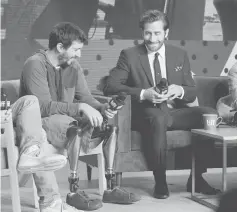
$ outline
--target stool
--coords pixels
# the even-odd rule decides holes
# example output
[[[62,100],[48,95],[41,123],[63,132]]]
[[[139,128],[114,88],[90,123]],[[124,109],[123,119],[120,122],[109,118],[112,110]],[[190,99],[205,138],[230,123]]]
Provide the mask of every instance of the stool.
[[[16,150],[15,146],[13,129],[12,116],[11,112],[7,113],[10,115],[6,115],[6,110],[1,110],[1,148],[6,148],[7,154],[7,161],[8,167],[1,170],[1,177],[4,176],[10,176],[11,192],[12,200],[13,212],[21,212],[20,197],[19,187],[18,180],[18,174],[16,168],[17,161],[18,157],[17,158],[18,153]]]

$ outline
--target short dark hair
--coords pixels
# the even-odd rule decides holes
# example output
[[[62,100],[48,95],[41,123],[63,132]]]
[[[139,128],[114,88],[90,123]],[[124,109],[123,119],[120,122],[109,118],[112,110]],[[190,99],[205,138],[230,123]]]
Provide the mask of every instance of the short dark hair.
[[[50,50],[54,49],[57,45],[58,43],[62,43],[64,48],[66,49],[71,46],[72,42],[76,40],[78,40],[83,43],[87,42],[87,38],[84,32],[79,27],[72,23],[68,22],[62,22],[57,24],[56,24],[53,29],[49,35],[49,42],[48,47]]]
[[[156,21],[160,21],[159,20],[163,21],[164,25],[164,30],[167,30],[169,27],[169,21],[165,13],[162,12],[158,10],[149,10],[145,12],[144,12],[141,17],[139,23],[139,27],[142,29],[144,29],[144,25],[147,23],[152,23]]]

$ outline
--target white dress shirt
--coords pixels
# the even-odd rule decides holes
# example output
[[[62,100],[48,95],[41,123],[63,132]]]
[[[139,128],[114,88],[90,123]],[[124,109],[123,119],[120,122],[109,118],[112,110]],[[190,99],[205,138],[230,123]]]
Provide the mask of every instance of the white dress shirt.
[[[154,63],[155,55],[158,51],[158,58],[160,65],[161,74],[161,78],[165,78],[167,79],[166,62],[165,47],[164,43],[159,50],[155,52],[152,52],[146,47],[147,48],[148,56],[149,63],[152,76],[154,86],[156,86],[155,81],[155,76]],[[140,96],[140,100],[144,100],[143,94],[144,94],[145,89],[142,89]],[[184,95],[184,90],[181,85],[182,91],[182,95],[178,98],[182,99]]]
[[[154,85],[155,86],[156,86],[155,81],[155,72],[154,67],[153,63],[154,65],[155,54],[158,53],[158,59],[160,64],[161,76],[162,78],[166,78],[167,80],[166,67],[166,62],[165,49],[165,45],[163,44],[160,49],[156,52],[150,52],[147,48],[148,54],[148,58],[151,72]]]

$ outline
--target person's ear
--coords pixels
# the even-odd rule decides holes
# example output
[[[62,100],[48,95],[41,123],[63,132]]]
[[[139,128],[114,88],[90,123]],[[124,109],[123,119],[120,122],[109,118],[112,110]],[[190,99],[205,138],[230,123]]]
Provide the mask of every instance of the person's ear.
[[[65,50],[62,43],[58,43],[56,47],[57,51],[60,53],[61,53]]]

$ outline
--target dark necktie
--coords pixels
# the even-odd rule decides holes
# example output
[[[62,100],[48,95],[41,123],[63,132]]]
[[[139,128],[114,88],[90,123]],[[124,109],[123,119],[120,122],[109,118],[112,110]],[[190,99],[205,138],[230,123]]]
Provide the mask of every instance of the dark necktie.
[[[154,67],[155,82],[155,86],[159,83],[162,77],[161,74],[161,72],[159,60],[158,58],[159,54],[158,51],[156,54],[155,52]],[[169,111],[166,100],[165,102],[160,103],[160,108],[167,116],[167,126],[170,127],[172,123],[172,117],[170,115]]]
[[[155,57],[153,65],[154,65],[154,71],[155,81],[155,85],[157,85],[160,81],[162,77],[161,74],[161,72],[159,60],[158,58],[159,54],[158,51],[156,54],[155,52]]]

